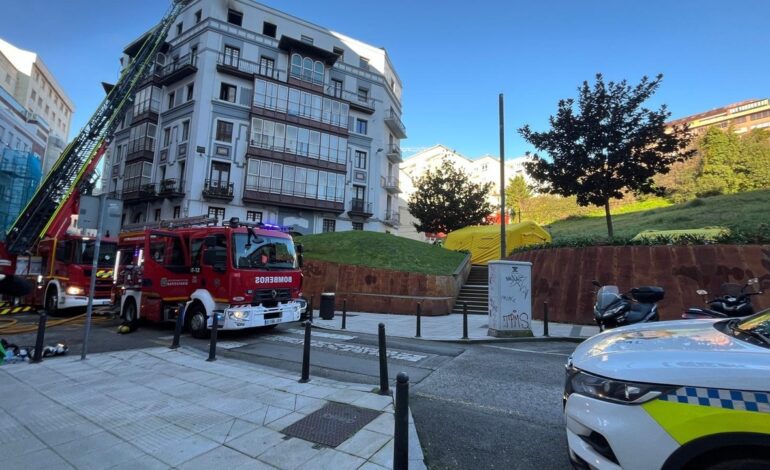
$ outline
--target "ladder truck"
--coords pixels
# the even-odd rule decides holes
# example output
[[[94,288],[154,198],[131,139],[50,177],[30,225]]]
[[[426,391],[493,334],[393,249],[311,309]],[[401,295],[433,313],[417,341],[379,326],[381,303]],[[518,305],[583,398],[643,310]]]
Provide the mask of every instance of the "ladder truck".
[[[31,199],[8,230],[4,241],[0,241],[0,295],[42,306],[51,314],[61,309],[87,306],[93,259],[94,239],[85,236],[72,223],[78,213],[81,194],[89,194],[94,185],[94,170],[108,146],[108,140],[125,112],[131,105],[136,90],[152,67],[172,25],[190,0],[173,0],[172,4],[158,25],[146,35],[140,50],[122,71],[119,79],[75,138],[64,150]],[[93,305],[109,305],[113,280],[112,271],[117,245],[117,233],[115,237],[102,237]]]
[[[115,302],[120,304],[122,317],[133,330],[140,319],[150,322],[174,322],[185,305],[184,322],[194,338],[207,337],[216,315],[220,329],[229,330],[270,327],[299,320],[307,305],[302,295],[302,246],[294,244],[291,236],[276,226],[241,222],[237,217],[218,225],[217,220],[203,216],[145,225],[140,231],[125,227],[120,236],[115,271],[116,275]]]

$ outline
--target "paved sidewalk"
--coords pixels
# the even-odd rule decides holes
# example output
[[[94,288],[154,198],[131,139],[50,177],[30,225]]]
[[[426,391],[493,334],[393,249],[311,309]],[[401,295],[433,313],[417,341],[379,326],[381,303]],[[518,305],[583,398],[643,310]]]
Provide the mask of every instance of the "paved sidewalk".
[[[416,333],[416,317],[412,315],[404,315],[358,312],[347,312],[346,331],[361,333],[378,334],[378,323],[385,323],[387,336],[405,337],[414,338]],[[428,340],[454,341],[462,338],[463,329],[462,324],[463,317],[460,313],[441,316],[421,316],[421,338]],[[599,327],[549,322],[549,336],[567,338],[587,338],[599,333]],[[488,315],[468,315],[468,335],[470,341],[479,340],[496,340],[507,341],[511,338],[497,338],[488,336]],[[315,310],[314,317],[314,326],[329,329],[340,329],[342,319],[341,312],[336,312],[333,320],[321,320]],[[531,326],[535,337],[543,337],[543,322],[534,319]]]
[[[20,363],[0,365],[0,454],[3,468],[154,469],[174,468],[185,469],[350,469],[373,470],[392,468],[394,419],[392,398],[371,392],[376,386],[349,384],[311,376],[309,384],[299,384],[296,376],[282,371],[230,359],[207,362],[200,352],[189,349],[151,348],[91,355],[85,362],[73,355],[48,359],[41,364]],[[285,434],[281,431],[331,402],[351,404],[380,415],[334,449]],[[420,444],[410,414],[409,437],[410,469],[425,468]]]

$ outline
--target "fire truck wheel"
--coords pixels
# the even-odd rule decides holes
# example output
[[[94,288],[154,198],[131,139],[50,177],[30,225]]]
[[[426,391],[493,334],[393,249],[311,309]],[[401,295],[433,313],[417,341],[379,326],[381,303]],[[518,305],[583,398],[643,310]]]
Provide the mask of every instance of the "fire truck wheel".
[[[48,316],[53,316],[57,315],[58,311],[58,293],[57,289],[55,285],[51,285],[48,289],[46,293],[44,307]]]
[[[136,304],[133,298],[128,298],[125,302],[123,306],[122,316],[124,320],[132,330],[136,328],[138,323],[138,319],[137,310]]]
[[[207,321],[207,317],[205,309],[200,303],[194,303],[189,309],[187,313],[189,316],[189,326],[192,337],[202,339],[208,338],[210,332],[206,325]]]

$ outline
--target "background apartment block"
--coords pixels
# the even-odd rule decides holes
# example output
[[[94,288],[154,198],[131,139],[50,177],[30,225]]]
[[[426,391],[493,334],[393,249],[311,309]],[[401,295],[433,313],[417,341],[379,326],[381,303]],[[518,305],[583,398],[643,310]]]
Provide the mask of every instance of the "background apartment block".
[[[407,136],[400,118],[402,85],[384,49],[369,45],[251,1],[211,2],[193,0],[178,18],[157,61],[157,65],[136,94],[133,106],[114,135],[105,171],[107,191],[124,201],[124,225],[190,216],[207,215],[291,226],[302,234],[351,229],[382,231],[398,229],[398,164],[402,162],[399,141]],[[125,65],[142,44],[143,36],[126,47],[122,61]]]
[[[703,135],[708,128],[716,126],[724,130],[732,128],[735,133],[740,134],[756,129],[766,128],[770,127],[770,99],[750,99],[694,115],[689,116],[669,122],[668,126],[688,124],[692,133],[697,136]]]
[[[43,174],[47,174],[67,144],[74,107],[72,102],[40,58],[36,53],[20,49],[0,38],[0,85],[28,112],[26,120],[43,120],[49,129],[45,151],[41,153]]]

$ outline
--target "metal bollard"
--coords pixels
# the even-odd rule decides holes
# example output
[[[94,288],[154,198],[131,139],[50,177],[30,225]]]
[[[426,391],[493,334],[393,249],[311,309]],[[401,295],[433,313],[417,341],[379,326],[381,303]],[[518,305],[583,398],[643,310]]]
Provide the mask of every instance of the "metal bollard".
[[[463,334],[462,339],[468,339],[468,315],[467,302],[463,302]]]
[[[346,299],[343,299],[342,314],[342,320],[341,329],[344,330],[346,329]]]
[[[421,302],[418,302],[417,306],[416,319],[416,337],[419,338],[421,337]]]
[[[312,323],[313,321],[313,304],[314,296],[311,295],[309,303],[307,308],[308,310],[307,316],[307,320]]]
[[[305,383],[309,382],[309,368],[310,354],[311,332],[311,324],[308,320],[304,322],[305,327],[305,331],[303,353],[303,357],[301,377],[299,381],[301,383]]]
[[[177,317],[175,325],[174,335],[172,343],[169,349],[175,349],[179,348],[180,344],[180,337],[184,322],[184,313],[185,309],[183,304],[180,308],[178,314],[177,312]]]
[[[216,361],[216,349],[218,325],[219,321],[219,314],[214,314],[213,316],[211,333],[210,344],[209,356],[207,360],[209,362]]]
[[[394,443],[393,470],[408,470],[408,401],[409,379],[407,374],[400,372],[397,377],[395,412]]]
[[[387,355],[386,349],[385,326],[383,323],[379,323],[378,329],[379,345],[379,355],[380,377],[380,388],[379,395],[390,395],[388,380]]]
[[[544,309],[543,314],[544,315],[543,320],[544,333],[543,334],[544,338],[549,336],[548,312],[548,302],[544,300],[544,306],[543,304]]]
[[[39,363],[42,361],[43,351],[43,347],[44,339],[47,317],[47,313],[44,309],[40,315],[37,334],[35,349],[31,363]]]

